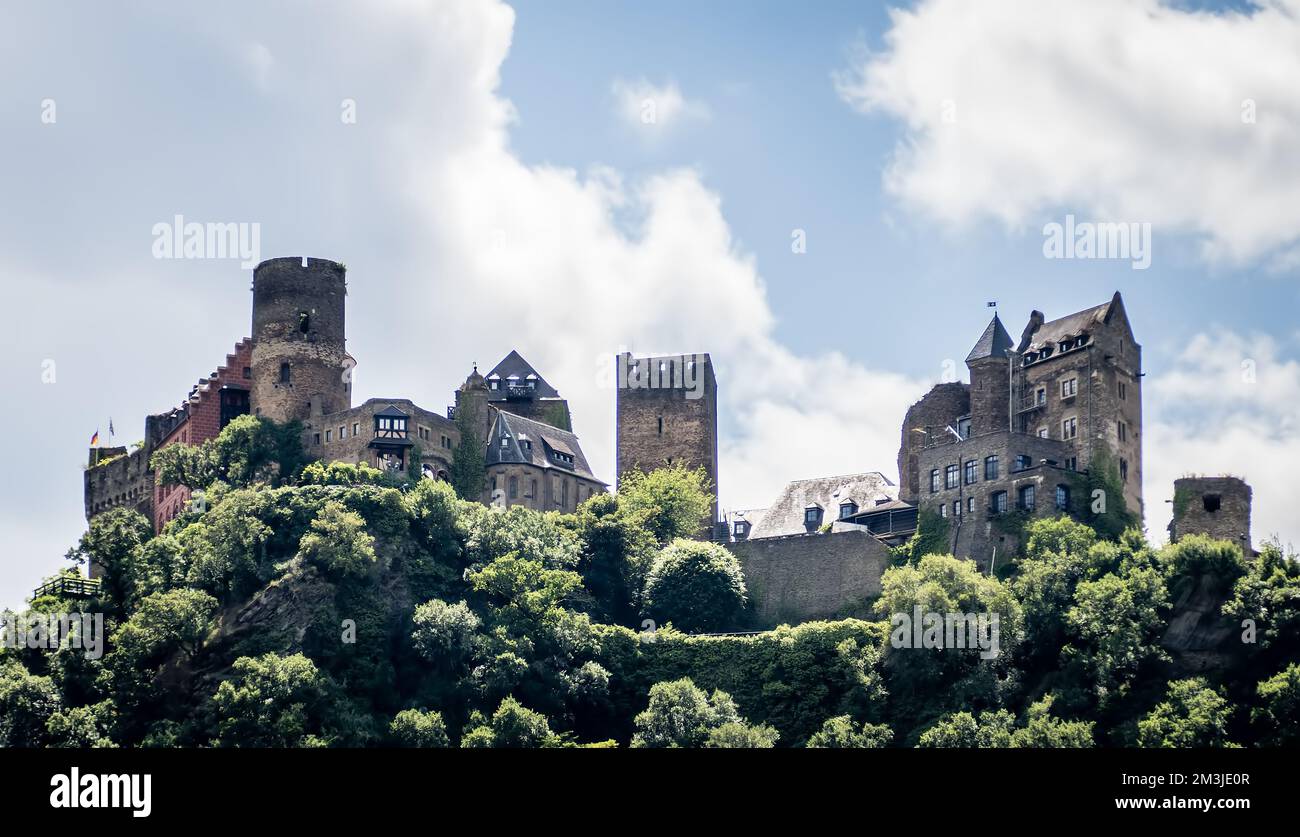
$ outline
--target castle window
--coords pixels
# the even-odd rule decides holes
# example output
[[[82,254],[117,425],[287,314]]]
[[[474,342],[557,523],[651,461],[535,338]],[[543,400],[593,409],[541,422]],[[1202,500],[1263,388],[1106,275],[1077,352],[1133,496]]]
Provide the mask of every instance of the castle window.
[[[984,463],[984,480],[994,480],[998,478],[999,474],[999,464],[997,455],[990,455],[985,458]]]
[[[1118,441],[1123,442],[1127,440],[1127,428],[1125,422],[1119,421],[1117,424]]]
[[[954,500],[952,504],[953,518],[958,520],[961,516],[961,500]]]
[[[500,441],[500,446],[503,450],[509,447],[509,437],[502,437]]]
[[[1037,432],[1037,436],[1040,438],[1048,438],[1048,427],[1040,427]]]
[[[956,464],[952,464],[945,467],[945,489],[952,489],[958,487],[959,483],[959,468]]]
[[[857,513],[858,509],[857,504],[851,501],[840,503],[840,518],[843,519],[847,518]]]
[[[1020,509],[1032,511],[1035,507],[1036,493],[1034,484],[1021,486],[1018,490],[1018,504]]]
[[[1061,398],[1064,400],[1077,396],[1077,378],[1070,378],[1065,380],[1061,381]]]
[[[663,418],[661,415],[658,419],[658,434],[662,436],[664,425]]]
[[[1118,398],[1121,400],[1126,400],[1126,386],[1125,382],[1121,381],[1117,381],[1117,386]]]
[[[526,496],[534,499],[537,495],[538,484],[536,479],[530,480],[530,487],[529,492]]]
[[[285,361],[280,364],[279,375],[279,383],[283,384],[287,384],[291,383],[291,365]]]
[[[990,497],[990,511],[995,514],[1000,514],[1006,512],[1007,508],[1007,491],[999,491],[993,493]]]
[[[1123,482],[1127,482],[1128,476],[1128,463],[1126,459],[1121,458],[1119,464],[1120,475]]]
[[[251,374],[251,367],[246,365],[243,369],[243,379],[251,379],[252,375]]]
[[[964,480],[967,485],[974,484],[977,480],[977,461],[973,459],[965,461],[964,468]]]
[[[566,480],[561,483],[561,509],[568,509],[569,482]]]
[[[1035,399],[1036,405],[1043,406],[1046,402],[1046,387],[1039,387],[1036,391]]]
[[[355,438],[355,436],[359,435],[359,422],[354,422],[352,426],[352,434]]]
[[[1206,512],[1211,513],[1219,511],[1221,507],[1221,496],[1217,494],[1207,494],[1203,496],[1203,507]]]
[[[971,433],[971,420],[967,418],[963,418],[958,420],[956,429],[959,436],[963,439],[969,438]]]
[[[975,498],[972,496],[967,498],[967,505],[966,510],[968,514],[973,514],[975,510]]]
[[[1015,457],[1015,471],[1021,471],[1026,470],[1032,467],[1032,457],[1022,454]]]
[[[821,524],[823,516],[823,509],[815,505],[805,508],[805,525],[815,527]]]
[[[1062,420],[1062,440],[1071,440],[1077,437],[1077,417],[1070,417]]]
[[[1073,471],[1077,471],[1077,457],[1070,457],[1065,460],[1064,467],[1068,470]]]
[[[332,441],[332,430],[325,430],[325,442],[329,442]]]
[[[749,524],[745,521],[737,521],[734,525],[734,536],[738,539],[742,539],[748,536]]]
[[[932,469],[930,473],[930,489],[931,493],[937,493],[940,489],[940,473],[938,469]]]
[[[516,476],[510,476],[508,483],[508,497],[515,500],[518,496],[518,481]]]
[[[321,433],[314,433],[314,445],[321,445]]]
[[[1067,511],[1069,507],[1070,493],[1068,486],[1064,485],[1057,485],[1055,491],[1055,508],[1062,511]]]
[[[299,331],[304,334],[308,333],[310,326],[310,314],[306,311],[299,311]]]
[[[939,511],[941,518],[947,519],[948,515],[948,510],[947,505],[948,504],[944,503],[939,505]]]

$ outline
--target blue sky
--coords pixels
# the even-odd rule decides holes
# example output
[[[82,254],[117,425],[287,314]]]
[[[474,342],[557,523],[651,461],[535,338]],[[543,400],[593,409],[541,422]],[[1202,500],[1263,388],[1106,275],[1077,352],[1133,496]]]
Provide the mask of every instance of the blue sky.
[[[1295,317],[1300,235],[1300,32],[1294,2],[1265,7],[1135,2],[964,4],[941,0],[903,4],[732,2],[413,1],[390,4],[239,4],[193,12],[154,2],[112,12],[92,5],[10,6],[0,12],[0,150],[7,195],[0,202],[0,276],[5,286],[3,369],[18,409],[5,412],[13,479],[0,486],[1,603],[16,604],[79,536],[85,440],[112,415],[120,444],[142,437],[143,415],[175,406],[248,330],[248,273],[229,260],[157,261],[149,229],[179,212],[193,220],[261,223],[263,257],[310,254],[349,264],[349,348],[358,360],[357,397],[400,396],[440,410],[474,361],[489,365],[516,347],[574,403],[576,426],[595,468],[612,477],[612,393],[598,388],[597,360],[620,348],[713,351],[723,376],[723,505],[762,506],[788,479],[872,469],[894,476],[900,415],[982,332],[993,299],[1013,336],[1034,307],[1054,318],[1122,293],[1144,351],[1147,524],[1161,539],[1172,478],[1187,472],[1239,472],[1256,486],[1255,535],[1296,540],[1290,471],[1300,451],[1300,366]],[[1126,261],[1044,259],[1042,226],[1065,217],[1152,224],[1152,266],[1139,272]],[[659,105],[654,125],[634,118],[647,96]],[[355,101],[356,124],[339,120],[342,99]],[[57,383],[41,382],[43,361],[57,361]],[[806,253],[791,252],[792,230],[806,233]],[[44,99],[56,102],[57,121],[40,119]]]

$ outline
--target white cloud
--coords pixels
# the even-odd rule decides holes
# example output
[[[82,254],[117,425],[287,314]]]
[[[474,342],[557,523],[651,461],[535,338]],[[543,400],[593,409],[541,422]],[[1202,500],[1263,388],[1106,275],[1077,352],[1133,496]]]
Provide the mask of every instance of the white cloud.
[[[1285,540],[1296,537],[1296,487],[1294,467],[1300,460],[1300,363],[1283,357],[1283,348],[1272,338],[1261,335],[1244,336],[1219,328],[1196,336],[1165,373],[1153,379],[1146,389],[1145,484],[1148,532],[1156,541],[1164,541],[1171,512],[1173,481],[1180,476],[1231,474],[1244,478],[1253,488],[1252,534],[1256,547],[1266,538],[1278,534]]]
[[[619,78],[614,80],[611,86],[616,114],[625,124],[653,136],[660,134],[686,121],[708,119],[710,115],[708,107],[700,101],[685,99],[676,83],[670,81],[662,85],[656,85],[643,78],[632,80]]]
[[[864,52],[835,80],[841,97],[858,110],[899,119],[906,131],[884,176],[887,189],[924,215],[955,225],[990,217],[1013,228],[1041,226],[1045,213],[1065,208],[1104,219],[1151,222],[1156,231],[1196,235],[1209,259],[1254,260],[1295,245],[1300,236],[1300,117],[1300,2],[1273,0],[1247,13],[1214,14],[1176,9],[1155,0],[1024,0],[993,3],[922,0],[913,9],[893,11],[882,51]],[[1242,120],[1253,107],[1254,123]]]

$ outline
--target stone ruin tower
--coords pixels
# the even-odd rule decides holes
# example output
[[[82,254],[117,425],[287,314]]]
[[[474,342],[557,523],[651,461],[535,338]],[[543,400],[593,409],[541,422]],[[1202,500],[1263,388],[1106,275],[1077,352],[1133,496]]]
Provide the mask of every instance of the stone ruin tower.
[[[1248,558],[1255,555],[1251,542],[1250,527],[1252,488],[1244,481],[1236,477],[1222,476],[1218,477],[1187,477],[1176,480],[1172,519],[1169,525],[1170,541],[1175,542],[1186,535],[1201,534],[1237,544]]]
[[[266,260],[254,268],[252,317],[251,406],[253,413],[280,422],[308,419],[349,409],[351,405],[350,367],[354,365],[345,348],[345,323],[346,269],[342,264],[324,259],[291,257]]]

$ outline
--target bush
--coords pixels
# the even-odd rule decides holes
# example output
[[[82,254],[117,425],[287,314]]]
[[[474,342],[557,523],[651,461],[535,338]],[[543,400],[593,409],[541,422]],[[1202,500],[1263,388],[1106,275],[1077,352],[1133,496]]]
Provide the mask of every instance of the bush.
[[[747,603],[745,582],[738,560],[726,549],[716,544],[682,540],[678,540],[662,550],[651,569],[647,583],[645,613],[657,623],[671,623],[680,630],[691,632],[715,631],[737,626]]]
[[[445,748],[450,745],[445,724],[439,712],[428,712],[415,709],[408,709],[397,714],[390,725],[389,732],[395,746],[407,748]]]

